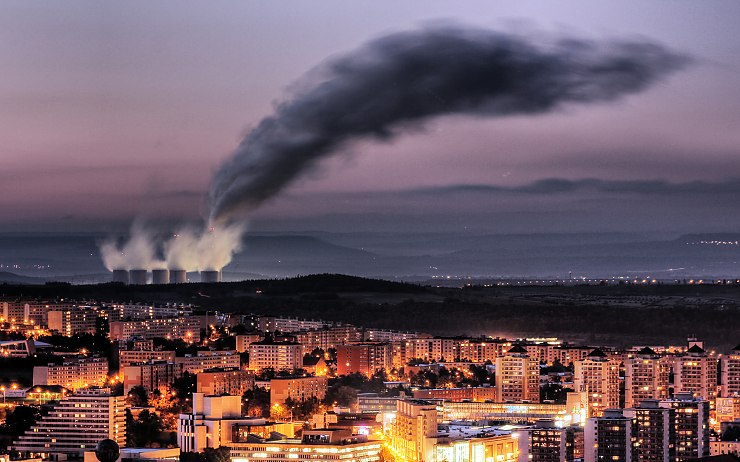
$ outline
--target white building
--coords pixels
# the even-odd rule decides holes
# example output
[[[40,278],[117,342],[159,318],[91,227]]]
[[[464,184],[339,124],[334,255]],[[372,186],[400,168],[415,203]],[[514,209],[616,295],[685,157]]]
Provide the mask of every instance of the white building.
[[[125,409],[125,398],[121,396],[110,396],[110,390],[106,388],[80,390],[74,395],[64,399],[36,424],[11,444],[11,449],[47,457],[51,454],[64,454],[81,458],[86,450],[93,450],[99,441],[109,438],[117,442],[121,447],[125,446],[126,436]]]

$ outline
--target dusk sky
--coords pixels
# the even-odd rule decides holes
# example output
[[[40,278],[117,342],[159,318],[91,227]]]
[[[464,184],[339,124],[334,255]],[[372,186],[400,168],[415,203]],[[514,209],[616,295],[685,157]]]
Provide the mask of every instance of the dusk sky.
[[[546,37],[565,33],[592,40],[647,40],[692,57],[693,63],[640,91],[613,102],[571,105],[548,114],[479,119],[462,115],[435,118],[421,128],[385,143],[365,138],[346,147],[254,212],[251,226],[257,230],[396,231],[426,230],[498,232],[639,231],[661,232],[738,231],[740,217],[740,3],[733,1],[441,1],[383,2],[135,1],[3,1],[0,25],[0,231],[109,231],[125,229],[134,218],[192,220],[206,214],[204,198],[213,174],[248,132],[267,116],[303,74],[329,58],[345,53],[382,35],[440,22]]]

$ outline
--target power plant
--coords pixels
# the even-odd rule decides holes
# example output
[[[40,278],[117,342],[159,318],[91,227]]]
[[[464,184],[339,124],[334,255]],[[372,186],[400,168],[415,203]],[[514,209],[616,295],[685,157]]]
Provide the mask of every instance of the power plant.
[[[200,272],[201,280],[202,283],[216,283],[222,281],[222,276],[221,271],[213,270],[206,270]]]
[[[174,284],[187,283],[187,275],[185,270],[179,270],[171,269],[169,272],[169,283]]]
[[[130,279],[130,284],[135,285],[146,285],[148,278],[148,271],[145,269],[133,269],[129,271]]]
[[[129,285],[144,285],[149,283],[148,269],[134,269],[130,270],[120,269],[114,269],[113,272],[112,281]],[[186,270],[174,269],[155,269],[151,271],[151,284],[179,284],[188,282]],[[200,278],[202,283],[213,283],[222,282],[222,272],[219,270],[205,270],[200,272]]]
[[[152,284],[168,284],[170,280],[169,270],[165,269],[154,269],[152,272]]]
[[[130,281],[129,278],[129,274],[128,270],[122,269],[117,269],[113,271],[113,282],[124,283],[122,284],[128,285]]]

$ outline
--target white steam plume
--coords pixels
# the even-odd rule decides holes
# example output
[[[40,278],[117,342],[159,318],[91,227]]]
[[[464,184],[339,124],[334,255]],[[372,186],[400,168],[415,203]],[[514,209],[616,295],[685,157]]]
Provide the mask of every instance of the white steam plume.
[[[131,227],[129,239],[121,247],[116,239],[111,238],[103,242],[100,246],[100,250],[104,264],[109,271],[116,269],[145,269],[149,270],[161,268],[165,268],[165,264],[157,255],[155,238],[151,232],[144,228],[142,224],[138,222],[134,222]]]

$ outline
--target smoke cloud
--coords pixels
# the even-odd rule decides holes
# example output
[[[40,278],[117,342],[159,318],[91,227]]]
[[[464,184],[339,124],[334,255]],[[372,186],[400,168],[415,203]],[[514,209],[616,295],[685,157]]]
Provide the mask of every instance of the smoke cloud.
[[[688,59],[659,45],[642,41],[605,43],[569,38],[561,38],[540,46],[530,38],[487,30],[445,26],[437,26],[389,35],[371,42],[350,53],[324,63],[301,78],[292,97],[277,105],[274,114],[264,119],[243,139],[230,160],[223,164],[214,177],[209,195],[211,209],[210,222],[217,223],[237,219],[277,193],[308,168],[323,158],[339,152],[348,142],[364,137],[391,139],[409,127],[421,125],[430,118],[451,114],[464,114],[483,117],[497,117],[518,114],[544,114],[555,110],[568,103],[592,103],[607,102],[643,90],[688,63]]]
[[[437,26],[389,35],[370,42],[350,53],[325,62],[299,79],[291,96],[276,106],[274,114],[263,119],[242,141],[230,159],[222,165],[213,178],[209,195],[210,214],[205,228],[182,228],[173,237],[158,242],[141,227],[134,227],[129,241],[121,247],[114,241],[103,243],[101,250],[107,269],[159,268],[193,270],[221,270],[240,248],[245,214],[279,192],[303,172],[324,158],[341,151],[346,144],[365,137],[388,140],[435,117],[453,114],[464,114],[480,117],[497,117],[519,114],[542,114],[554,111],[566,104],[608,102],[643,90],[688,63],[689,59],[659,45],[643,41],[602,43],[565,37],[543,44],[527,37],[481,29],[446,26]]]

